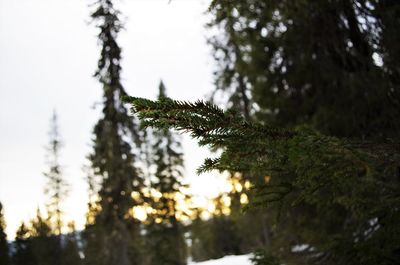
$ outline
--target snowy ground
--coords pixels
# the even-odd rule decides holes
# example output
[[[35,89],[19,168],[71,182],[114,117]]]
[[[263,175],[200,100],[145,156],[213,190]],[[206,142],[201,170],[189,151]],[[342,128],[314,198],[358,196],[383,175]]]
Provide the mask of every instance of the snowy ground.
[[[189,265],[249,265],[253,264],[250,261],[250,255],[243,255],[239,256],[226,256],[220,259],[206,261],[197,263],[193,262],[190,262]]]

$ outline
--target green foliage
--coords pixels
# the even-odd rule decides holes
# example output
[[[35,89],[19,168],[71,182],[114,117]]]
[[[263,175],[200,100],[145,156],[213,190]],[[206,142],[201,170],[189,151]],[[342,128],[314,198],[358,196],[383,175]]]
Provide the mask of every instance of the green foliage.
[[[218,66],[215,73],[216,91],[223,91],[223,96],[228,99],[228,106],[236,105],[247,120],[248,115],[243,107],[247,101],[251,103],[250,114],[252,120],[282,128],[291,128],[295,135],[282,142],[274,141],[268,145],[255,138],[253,142],[257,145],[247,149],[249,139],[239,145],[249,152],[238,150],[239,154],[261,164],[244,161],[247,166],[236,167],[257,185],[251,198],[252,205],[271,206],[265,211],[271,220],[272,215],[282,216],[270,229],[275,238],[270,242],[275,251],[294,264],[320,263],[353,264],[395,263],[399,258],[395,246],[399,239],[391,234],[398,232],[394,225],[388,227],[386,223],[394,224],[399,218],[398,210],[389,209],[388,204],[397,209],[399,185],[398,180],[400,120],[399,68],[400,56],[398,45],[400,24],[399,15],[400,5],[398,1],[389,0],[379,1],[350,0],[327,1],[276,1],[235,0],[231,1],[213,1],[209,9],[212,19],[209,26],[218,32],[209,39]],[[305,243],[310,247],[296,254],[291,247]],[[228,143],[223,147],[228,158],[232,158],[234,148]],[[344,137],[349,139],[338,139],[318,134],[307,126],[331,136]],[[263,176],[271,176],[271,182],[262,184]],[[231,164],[222,162],[226,169],[231,170]],[[380,246],[378,241],[391,243]],[[212,168],[215,160],[207,164]]]
[[[195,103],[177,101],[167,98],[162,98],[156,102],[145,99],[130,97],[125,97],[125,99],[133,104],[132,111],[138,114],[144,126],[153,126],[160,129],[173,128],[179,131],[189,132],[193,138],[198,138],[200,145],[207,145],[212,148],[225,148],[224,152],[218,159],[207,159],[203,165],[199,168],[199,173],[214,169],[236,171],[241,172],[252,168],[263,167],[258,161],[253,159],[252,155],[264,152],[268,152],[267,148],[276,144],[281,143],[286,139],[294,138],[298,132],[285,129],[282,129],[250,122],[245,122],[241,116],[233,110],[229,110],[225,112],[211,103],[199,101]]]
[[[296,220],[289,231],[296,237],[295,241],[286,243],[287,255],[293,255],[292,247],[299,243],[307,243],[313,247],[303,255],[312,262],[350,264],[360,260],[365,264],[371,264],[383,256],[390,257],[384,264],[394,264],[398,249],[399,236],[398,226],[394,225],[400,218],[398,210],[400,201],[397,172],[399,157],[399,145],[392,143],[376,143],[373,149],[367,148],[369,143],[359,143],[340,140],[336,138],[323,135],[307,127],[300,127],[290,130],[245,121],[237,114],[231,110],[225,112],[209,103],[201,102],[191,103],[162,99],[156,102],[138,98],[125,98],[133,105],[132,109],[146,125],[161,129],[172,128],[191,133],[192,137],[199,139],[200,144],[223,149],[222,155],[214,160],[209,159],[200,167],[200,172],[213,169],[250,172],[252,176],[271,176],[271,181],[256,185],[251,206],[275,206],[278,201],[279,213],[286,218],[293,218],[296,211],[303,213],[303,218],[310,216],[307,226],[312,226],[314,220],[318,220],[317,224],[323,224],[313,233],[302,232],[303,219]],[[286,233],[281,228],[277,233]]]
[[[292,138],[297,132],[250,122],[245,122],[241,116],[233,110],[229,110],[225,112],[211,103],[199,101],[194,103],[175,101],[168,98],[163,98],[156,102],[150,100],[131,97],[125,97],[126,100],[134,103],[132,111],[138,114],[144,126],[153,126],[160,129],[164,129],[170,127],[180,131],[189,132],[193,138],[198,138],[200,145],[207,145],[214,149],[217,148],[228,147],[222,155],[217,159],[212,160],[208,158],[198,172],[202,172],[213,169],[229,170],[234,171],[242,171],[250,168],[249,164],[255,164],[259,163],[251,158],[252,161],[248,160],[249,156],[239,157],[243,147],[250,150],[253,154],[264,150],[265,146],[261,147],[250,139],[255,139],[264,145],[273,144],[277,140]],[[244,142],[251,146],[243,146]],[[224,167],[219,166],[225,163]],[[232,159],[232,163],[228,163]]]

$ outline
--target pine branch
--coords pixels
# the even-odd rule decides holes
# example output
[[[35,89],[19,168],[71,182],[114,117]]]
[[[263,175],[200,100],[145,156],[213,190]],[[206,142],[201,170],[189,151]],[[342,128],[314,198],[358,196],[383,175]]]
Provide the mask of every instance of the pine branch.
[[[198,169],[198,174],[209,170],[251,172],[255,175],[269,175],[274,174],[274,181],[276,185],[281,181],[292,182],[293,190],[298,192],[298,200],[312,201],[316,192],[327,192],[325,196],[329,196],[327,203],[339,202],[334,194],[342,193],[351,197],[354,192],[344,193],[351,190],[354,181],[366,181],[376,174],[376,164],[374,158],[361,150],[353,149],[336,138],[322,135],[307,127],[300,127],[293,130],[283,129],[244,121],[242,117],[233,110],[224,111],[209,102],[198,101],[194,103],[163,98],[157,101],[153,101],[141,98],[125,97],[124,101],[132,104],[132,111],[138,115],[145,125],[161,129],[172,128],[182,132],[188,132],[203,145],[207,145],[213,148],[222,148],[223,152],[220,157],[213,159],[207,159],[203,165]],[[275,170],[271,172],[271,167],[287,173],[280,181]],[[369,183],[365,188],[370,189]]]
[[[293,136],[295,132],[288,130],[247,122],[234,110],[224,111],[213,104],[209,102],[197,101],[195,103],[173,100],[169,98],[162,98],[157,101],[153,101],[146,99],[126,96],[123,101],[132,104],[132,112],[137,114],[146,127],[155,127],[160,129],[171,128],[181,131],[189,132],[193,137],[197,138],[214,137],[233,137],[246,136],[253,137],[261,135],[270,139],[289,138]],[[203,144],[211,144],[215,141],[210,139]]]

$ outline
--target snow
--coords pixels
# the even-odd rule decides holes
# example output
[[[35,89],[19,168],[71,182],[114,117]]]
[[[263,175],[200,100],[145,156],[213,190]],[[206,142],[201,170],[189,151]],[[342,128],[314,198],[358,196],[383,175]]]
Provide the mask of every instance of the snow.
[[[308,244],[298,244],[300,245],[296,245],[291,248],[291,251],[294,252],[302,252],[306,250],[306,249],[310,247]]]
[[[241,255],[239,256],[226,256],[220,259],[206,261],[197,263],[195,262],[189,262],[189,264],[187,265],[250,265],[252,264],[250,260],[251,255]]]

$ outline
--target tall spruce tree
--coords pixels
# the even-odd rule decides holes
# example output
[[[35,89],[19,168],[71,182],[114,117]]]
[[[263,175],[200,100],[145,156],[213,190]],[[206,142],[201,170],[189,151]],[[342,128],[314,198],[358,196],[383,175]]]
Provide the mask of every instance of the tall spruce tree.
[[[5,265],[9,265],[10,263],[9,249],[6,232],[5,231],[6,225],[4,217],[4,213],[2,204],[0,201],[0,264]]]
[[[44,172],[47,182],[45,186],[45,194],[48,196],[47,209],[52,228],[56,235],[61,235],[62,231],[63,223],[63,213],[61,205],[68,195],[69,189],[67,181],[63,178],[62,168],[60,164],[60,150],[62,146],[62,142],[61,137],[59,132],[58,121],[57,115],[55,111],[54,112],[51,119],[49,135],[50,139],[49,143],[46,149],[48,153],[47,156],[48,169]]]
[[[151,204],[153,212],[150,216],[150,223],[148,226],[148,246],[151,250],[151,255],[150,264],[155,265],[182,265],[186,264],[186,246],[184,238],[182,225],[177,218],[180,213],[178,205],[178,194],[182,194],[184,167],[182,148],[179,140],[175,134],[168,130],[153,132],[153,137],[155,142],[152,147],[153,151],[152,157],[155,168],[154,178],[151,184],[151,190],[156,192],[159,196],[153,197]],[[161,80],[159,87],[159,99],[166,98],[166,88]]]
[[[95,3],[95,10],[92,14],[92,18],[99,30],[98,38],[101,48],[100,58],[98,62],[98,68],[95,75],[103,87],[103,103],[102,116],[94,128],[93,151],[89,156],[94,175],[101,178],[100,184],[98,205],[93,224],[88,225],[85,232],[86,243],[85,258],[87,264],[124,265],[140,264],[138,255],[135,248],[138,244],[138,226],[130,213],[130,209],[139,203],[131,197],[132,190],[140,193],[143,187],[143,181],[134,165],[136,158],[132,151],[134,144],[139,142],[139,137],[136,131],[136,125],[129,115],[120,98],[126,94],[120,80],[121,64],[121,50],[117,42],[117,36],[123,26],[119,18],[119,11],[115,9],[111,0],[100,0]]]

